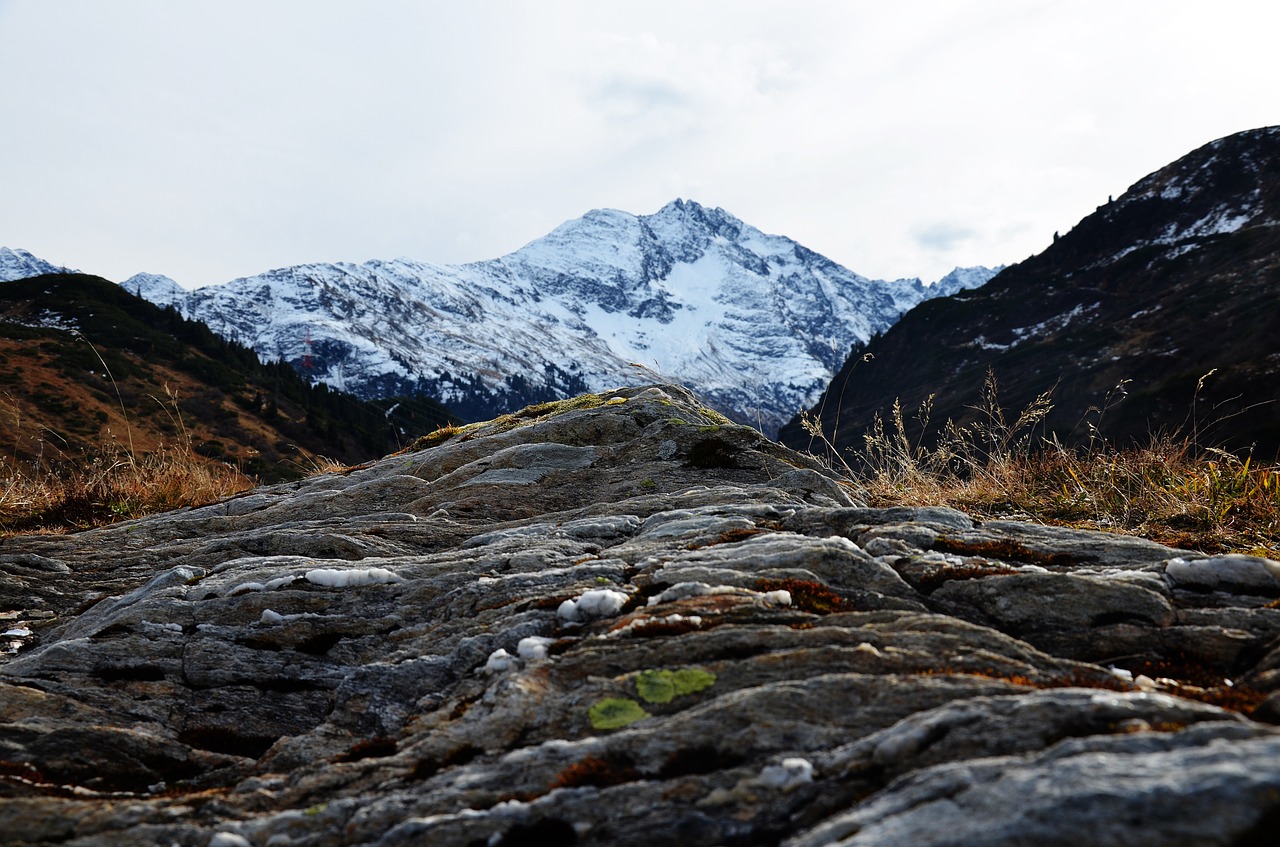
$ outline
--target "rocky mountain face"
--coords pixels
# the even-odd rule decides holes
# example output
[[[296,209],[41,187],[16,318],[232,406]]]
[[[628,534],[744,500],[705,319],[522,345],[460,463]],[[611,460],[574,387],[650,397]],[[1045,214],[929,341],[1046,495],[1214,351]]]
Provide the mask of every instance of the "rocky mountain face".
[[[732,418],[759,426],[769,435],[819,395],[855,343],[864,343],[923,300],[980,285],[995,272],[985,268],[958,269],[931,287],[917,280],[869,281],[786,238],[763,233],[721,210],[678,199],[651,216],[597,209],[506,257],[457,267],[403,260],[295,266],[186,293],[169,278],[140,274],[122,285],[157,303],[169,304],[268,357],[286,359],[316,379],[366,398],[424,393],[473,421],[536,402],[662,378],[690,386]]]
[[[1280,562],[1245,556],[1206,556],[1115,535],[971,518],[944,508],[872,509],[815,463],[713,413],[681,389],[663,385],[582,397],[450,432],[356,470],[262,489],[221,504],[73,535],[4,538],[0,545],[0,614],[7,627],[0,663],[0,845],[182,844],[221,847],[304,845],[898,845],[1269,844],[1280,816]]]
[[[1265,459],[1280,452],[1280,298],[1280,126],[1240,133],[1208,144],[1138,182],[1119,199],[1102,206],[1040,254],[1006,269],[982,288],[921,305],[870,346],[871,362],[854,356],[837,375],[820,406],[824,425],[839,446],[859,446],[876,412],[887,410],[898,397],[909,413],[932,394],[934,427],[951,418],[963,423],[975,420],[974,405],[988,367],[996,373],[1005,407],[1015,413],[1050,388],[1056,408],[1045,423],[1065,439],[1087,438],[1095,425],[1103,436],[1120,443],[1162,433],[1195,436],[1202,445],[1254,450]],[[781,436],[791,444],[807,444],[809,436],[793,423]]]

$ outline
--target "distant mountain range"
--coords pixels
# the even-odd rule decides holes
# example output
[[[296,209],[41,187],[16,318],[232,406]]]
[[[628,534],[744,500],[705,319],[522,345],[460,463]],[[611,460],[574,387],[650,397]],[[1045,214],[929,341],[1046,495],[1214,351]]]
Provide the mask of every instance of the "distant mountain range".
[[[692,388],[727,415],[771,433],[819,395],[854,345],[865,343],[922,301],[981,285],[997,271],[985,268],[958,269],[930,287],[917,280],[869,280],[784,237],[765,234],[722,210],[679,199],[646,217],[613,210],[594,210],[505,257],[464,265],[436,265],[406,260],[299,265],[188,292],[169,278],[141,273],[121,285],[158,305],[169,305],[268,358],[288,361],[315,379],[364,398],[424,394],[443,402],[465,419],[481,419],[531,403],[629,384],[671,379]]]
[[[963,424],[978,418],[973,408],[988,368],[995,372],[1005,409],[1015,413],[1041,393],[1053,389],[1054,409],[1044,423],[1061,438],[1080,440],[1094,431],[1118,443],[1162,433],[1195,436],[1201,445],[1255,451],[1263,459],[1280,452],[1280,127],[1268,127],[1216,140],[1142,179],[1117,200],[1107,202],[1038,255],[1004,270],[980,289],[922,304],[844,365],[819,403],[823,425],[839,447],[859,447],[877,412],[886,413],[897,398],[908,415],[932,394],[932,432],[949,418]],[[794,446],[806,446],[811,438],[795,422],[782,431],[782,440]]]

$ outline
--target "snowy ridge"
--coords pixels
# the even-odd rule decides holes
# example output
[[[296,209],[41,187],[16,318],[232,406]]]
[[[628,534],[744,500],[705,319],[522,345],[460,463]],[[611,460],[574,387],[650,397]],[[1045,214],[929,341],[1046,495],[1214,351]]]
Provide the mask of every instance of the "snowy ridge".
[[[0,247],[0,281],[12,281],[46,274],[59,273],[74,273],[78,272],[54,265],[22,249],[12,249],[5,247]]]
[[[1102,263],[1111,263],[1147,246],[1180,246],[1173,256],[1192,250],[1200,239],[1237,232],[1244,227],[1280,223],[1274,219],[1264,220],[1268,202],[1262,190],[1266,182],[1262,172],[1270,166],[1264,151],[1267,145],[1280,138],[1280,127],[1267,127],[1219,139],[1136,183],[1107,212],[1113,217],[1137,206],[1177,208],[1183,213],[1170,216],[1161,230],[1134,240]]]
[[[134,294],[160,306],[177,304],[185,298],[186,292],[177,282],[167,276],[145,273],[138,273],[121,283],[121,287]]]
[[[366,398],[422,391],[472,417],[487,416],[525,403],[663,378],[688,385],[734,419],[759,425],[769,434],[818,397],[855,343],[864,343],[921,301],[985,283],[997,271],[985,268],[958,269],[932,288],[915,279],[889,282],[866,279],[784,237],[765,234],[721,210],[678,199],[648,217],[609,209],[590,212],[505,257],[456,267],[404,260],[299,265],[185,293],[167,278],[140,274],[123,285],[157,303],[168,304],[270,358],[312,362],[311,377]]]

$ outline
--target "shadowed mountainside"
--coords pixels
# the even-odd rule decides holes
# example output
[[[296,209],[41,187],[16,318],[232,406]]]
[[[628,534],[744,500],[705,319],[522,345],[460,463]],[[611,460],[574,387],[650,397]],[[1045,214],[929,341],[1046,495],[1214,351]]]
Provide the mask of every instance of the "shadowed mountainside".
[[[824,429],[839,447],[860,447],[876,413],[886,413],[897,398],[909,416],[932,394],[931,435],[949,418],[963,424],[980,418],[974,408],[988,368],[995,372],[1004,409],[1016,412],[1050,389],[1054,405],[1045,427],[1069,442],[1089,438],[1094,423],[1106,438],[1121,444],[1163,432],[1196,437],[1202,446],[1223,446],[1269,459],[1280,453],[1280,298],[1280,126],[1241,133],[1210,143],[1138,182],[1119,199],[1102,206],[1040,254],[1008,268],[980,289],[925,302],[849,359],[817,406]],[[811,439],[795,420],[780,433],[784,443],[804,447]],[[1112,390],[1123,383],[1127,396]]]

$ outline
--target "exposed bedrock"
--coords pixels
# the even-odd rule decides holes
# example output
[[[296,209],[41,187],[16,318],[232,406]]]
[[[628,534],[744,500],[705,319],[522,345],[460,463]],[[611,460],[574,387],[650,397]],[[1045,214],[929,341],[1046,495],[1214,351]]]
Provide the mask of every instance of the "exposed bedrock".
[[[657,385],[551,404],[435,438],[433,444],[348,471],[255,491],[224,503],[71,535],[0,539],[0,845],[627,845],[1263,844],[1280,820],[1280,563],[1248,556],[1209,556],[1124,537],[1004,521],[978,522],[946,508],[867,509],[856,491],[819,465],[709,411],[683,389]]]

